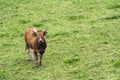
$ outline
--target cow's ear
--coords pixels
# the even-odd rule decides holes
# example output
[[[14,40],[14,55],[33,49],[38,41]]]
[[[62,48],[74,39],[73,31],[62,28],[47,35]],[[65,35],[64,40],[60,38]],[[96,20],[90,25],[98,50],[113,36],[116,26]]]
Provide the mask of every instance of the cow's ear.
[[[44,30],[43,32],[43,36],[46,36],[47,32],[47,30]]]
[[[32,30],[33,34],[32,32],[33,37],[37,37],[38,35],[37,30],[32,29],[34,30]]]

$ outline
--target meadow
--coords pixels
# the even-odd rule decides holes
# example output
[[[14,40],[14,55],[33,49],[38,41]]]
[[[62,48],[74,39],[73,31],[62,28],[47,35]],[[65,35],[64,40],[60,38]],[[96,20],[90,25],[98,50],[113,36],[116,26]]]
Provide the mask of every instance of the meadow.
[[[120,0],[0,0],[0,80],[120,80]],[[25,50],[24,33],[25,29],[30,25],[32,25],[39,29],[48,29],[48,34],[46,35],[47,47],[46,51],[44,54],[43,59],[42,66],[38,68],[34,67],[34,61],[26,61],[26,57],[27,55]]]

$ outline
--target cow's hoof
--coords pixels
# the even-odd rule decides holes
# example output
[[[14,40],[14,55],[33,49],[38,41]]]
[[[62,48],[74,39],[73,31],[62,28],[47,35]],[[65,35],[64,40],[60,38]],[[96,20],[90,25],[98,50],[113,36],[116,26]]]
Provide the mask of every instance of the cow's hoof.
[[[34,57],[33,59],[32,57],[32,61],[35,61]]]
[[[27,58],[26,61],[31,61],[31,59]]]
[[[39,65],[35,65],[34,67],[39,67]]]
[[[42,66],[42,64],[39,64],[39,66]]]
[[[38,67],[42,65],[43,64],[36,64],[35,67]]]

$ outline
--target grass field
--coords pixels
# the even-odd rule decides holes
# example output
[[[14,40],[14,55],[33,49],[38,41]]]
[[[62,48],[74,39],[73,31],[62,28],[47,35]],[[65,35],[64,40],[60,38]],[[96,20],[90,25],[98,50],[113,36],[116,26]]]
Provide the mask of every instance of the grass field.
[[[120,0],[0,0],[0,80],[120,80]],[[26,55],[24,39],[24,30],[30,25],[32,25],[39,29],[48,29],[48,33],[46,37],[47,43],[47,49],[43,57],[43,62],[41,67],[37,68],[34,67],[34,61],[26,61]]]

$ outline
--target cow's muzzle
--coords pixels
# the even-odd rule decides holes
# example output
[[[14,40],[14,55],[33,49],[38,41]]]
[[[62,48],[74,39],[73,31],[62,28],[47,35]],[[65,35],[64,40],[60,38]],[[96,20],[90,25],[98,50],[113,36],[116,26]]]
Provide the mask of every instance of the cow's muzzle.
[[[40,38],[38,41],[38,44],[42,44],[44,42],[43,39]]]

